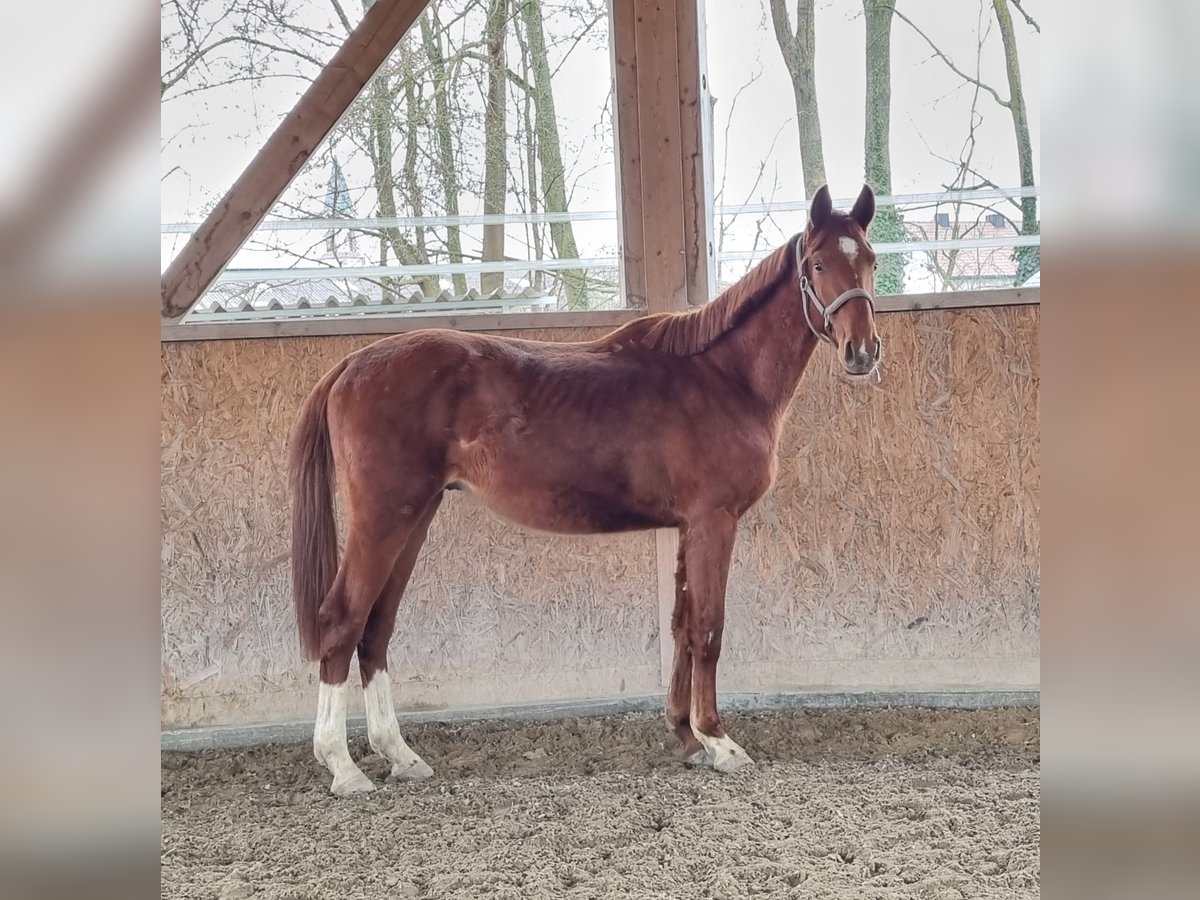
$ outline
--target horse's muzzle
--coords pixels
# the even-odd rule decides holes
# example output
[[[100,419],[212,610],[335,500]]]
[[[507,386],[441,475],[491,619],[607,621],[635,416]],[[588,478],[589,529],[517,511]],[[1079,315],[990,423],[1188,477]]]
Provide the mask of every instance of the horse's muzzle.
[[[863,340],[859,342],[847,341],[843,348],[842,355],[842,362],[847,373],[856,376],[862,376],[870,374],[880,362],[882,351],[882,343],[877,336],[869,341]]]

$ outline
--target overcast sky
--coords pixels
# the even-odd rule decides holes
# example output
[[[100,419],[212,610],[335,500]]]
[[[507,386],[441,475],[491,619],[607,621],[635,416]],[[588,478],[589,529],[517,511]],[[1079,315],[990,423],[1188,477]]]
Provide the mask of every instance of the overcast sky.
[[[744,201],[764,160],[767,178],[750,199],[758,200],[777,178],[776,200],[798,200],[803,192],[790,82],[775,40],[765,0],[706,0],[709,82],[717,103],[714,114],[715,180],[718,190],[724,180],[726,204]],[[305,86],[301,79],[274,79],[251,88],[248,84],[164,103],[161,211],[163,222],[197,221],[233,181]],[[933,154],[957,158],[966,135],[972,90],[930,53],[923,40],[897,18],[892,29],[892,151],[894,192],[937,191],[954,176],[952,168]],[[835,197],[853,197],[861,187],[863,166],[864,34],[861,0],[817,0],[817,85],[827,172]],[[615,169],[610,152],[591,137],[610,86],[598,73],[611,72],[606,31],[590,45],[580,45],[556,76],[555,87],[562,139],[581,176],[572,203],[572,210],[615,210]],[[900,5],[964,70],[974,73],[980,0],[900,0]],[[987,95],[980,97],[975,166],[1001,186],[1019,182],[1011,118]],[[1038,36],[1013,10],[1036,161],[1039,156]],[[981,77],[1006,97],[1008,93],[1001,42],[994,25],[983,49]],[[580,228],[581,256],[615,251],[616,222]],[[302,8],[306,23],[336,32],[327,3],[314,0]],[[735,93],[756,74],[758,79],[740,95],[726,144],[725,129]],[[304,172],[295,186],[325,183],[328,171]],[[799,229],[801,218],[784,216],[776,222],[785,233]],[[991,3],[984,0],[984,27],[992,26]],[[1024,4],[1035,17],[1041,12],[1036,0]],[[164,242],[164,266],[173,249]],[[352,186],[363,179],[347,171]],[[479,212],[465,203],[462,213]]]

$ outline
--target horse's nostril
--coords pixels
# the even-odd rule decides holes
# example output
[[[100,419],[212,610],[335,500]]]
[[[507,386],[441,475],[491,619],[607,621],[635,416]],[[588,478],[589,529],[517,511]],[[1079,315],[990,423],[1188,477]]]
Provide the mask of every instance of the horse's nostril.
[[[876,335],[875,341],[875,345],[874,358],[877,360],[881,358],[882,352],[882,343],[880,338]]]
[[[847,341],[844,350],[844,358],[847,364],[852,363],[854,359],[853,341]]]

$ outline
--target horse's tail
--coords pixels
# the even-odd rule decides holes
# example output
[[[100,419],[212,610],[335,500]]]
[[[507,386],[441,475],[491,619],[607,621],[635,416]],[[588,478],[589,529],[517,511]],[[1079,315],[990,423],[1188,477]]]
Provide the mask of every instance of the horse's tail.
[[[318,659],[320,652],[318,617],[319,609],[335,578],[338,564],[337,531],[333,502],[334,463],[327,418],[327,403],[332,386],[348,363],[344,360],[319,381],[303,404],[291,439],[289,467],[292,508],[292,570],[293,596],[302,655],[307,659]]]

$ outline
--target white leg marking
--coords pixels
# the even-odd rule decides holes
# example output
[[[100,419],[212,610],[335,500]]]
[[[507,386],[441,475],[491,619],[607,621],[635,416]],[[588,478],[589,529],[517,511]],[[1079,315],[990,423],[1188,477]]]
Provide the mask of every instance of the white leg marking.
[[[859,249],[857,241],[853,238],[848,236],[844,236],[839,239],[839,248],[850,261],[854,262],[858,254]]]
[[[407,779],[421,779],[431,777],[434,771],[410,748],[402,737],[393,704],[390,680],[385,669],[373,674],[369,682],[364,688],[367,716],[368,738],[371,748],[392,763],[391,777]]]
[[[339,796],[346,796],[353,793],[374,790],[374,785],[355,764],[349,754],[346,733],[346,684],[332,685],[321,683],[319,687],[318,710],[313,739],[314,756],[333,774],[332,793]]]
[[[693,729],[696,736],[704,746],[705,762],[718,771],[724,773],[731,773],[753,762],[744,749],[735,742],[728,736],[716,738],[705,735]],[[700,754],[693,754],[693,759]]]
[[[704,760],[700,760],[701,750],[694,754],[686,760],[690,764],[699,765],[703,764],[710,765],[719,772],[731,773],[753,762],[744,749],[727,736],[719,738],[712,737],[701,732],[695,724],[700,718],[695,694],[693,694],[691,713],[692,731],[703,747]]]

